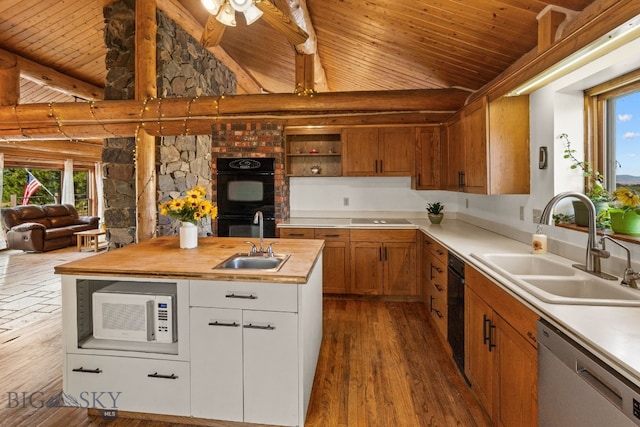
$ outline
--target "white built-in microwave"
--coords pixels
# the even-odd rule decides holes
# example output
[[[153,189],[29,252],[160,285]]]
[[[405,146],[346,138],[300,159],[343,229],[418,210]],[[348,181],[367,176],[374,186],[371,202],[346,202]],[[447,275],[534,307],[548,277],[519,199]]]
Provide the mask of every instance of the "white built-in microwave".
[[[119,281],[93,292],[92,300],[93,337],[97,339],[120,340],[142,342],[171,343],[177,341],[176,283],[120,282]]]

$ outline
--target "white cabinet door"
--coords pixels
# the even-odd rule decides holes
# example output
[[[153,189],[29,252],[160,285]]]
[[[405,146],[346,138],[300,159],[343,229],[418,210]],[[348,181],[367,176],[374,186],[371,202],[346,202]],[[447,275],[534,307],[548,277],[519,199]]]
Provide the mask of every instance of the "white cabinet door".
[[[191,408],[192,416],[196,417],[235,421],[243,421],[242,346],[242,311],[233,309],[222,309],[194,307],[190,309],[191,347],[191,367],[192,371],[191,386]]]
[[[67,405],[101,409],[113,409],[128,411],[188,416],[190,407],[189,362],[119,357],[67,354],[66,371],[65,401]]]
[[[243,315],[244,375],[244,421],[250,423],[288,425],[293,426],[298,425],[299,397],[298,370],[298,338],[297,315],[292,313],[253,311],[244,310]]]

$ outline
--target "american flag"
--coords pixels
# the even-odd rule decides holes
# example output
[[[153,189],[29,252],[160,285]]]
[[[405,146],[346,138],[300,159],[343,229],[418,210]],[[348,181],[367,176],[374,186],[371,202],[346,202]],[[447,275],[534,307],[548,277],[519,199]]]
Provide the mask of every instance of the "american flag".
[[[37,190],[41,187],[41,183],[28,171],[27,183],[26,181],[22,202],[23,205],[29,205],[29,200]]]

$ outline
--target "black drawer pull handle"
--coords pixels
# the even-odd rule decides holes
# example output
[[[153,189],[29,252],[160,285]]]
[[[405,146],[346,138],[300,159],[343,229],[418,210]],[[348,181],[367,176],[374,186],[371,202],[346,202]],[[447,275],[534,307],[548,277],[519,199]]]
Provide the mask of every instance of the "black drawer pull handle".
[[[72,369],[73,372],[90,373],[98,374],[102,373],[102,370],[98,368],[94,369],[85,369],[82,367],[78,368]]]
[[[328,234],[323,237],[328,237],[337,238],[341,236],[338,234]]]
[[[303,237],[306,235],[302,233],[290,233],[289,236],[294,237]]]
[[[233,293],[226,295],[226,298],[232,298],[247,299],[251,299],[253,300],[258,298],[258,297],[252,294],[248,295],[237,295]]]
[[[234,321],[235,322],[230,323],[214,321],[215,322],[209,322],[208,325],[211,326],[219,326],[232,327],[236,327],[240,326],[240,324]]]
[[[259,325],[254,325],[250,323],[243,326],[244,328],[253,329],[270,330],[274,330],[275,328],[276,327],[269,324],[265,326]]]
[[[146,375],[151,378],[170,379],[178,379],[179,377],[172,373],[171,375],[158,374],[156,371],[155,373]]]

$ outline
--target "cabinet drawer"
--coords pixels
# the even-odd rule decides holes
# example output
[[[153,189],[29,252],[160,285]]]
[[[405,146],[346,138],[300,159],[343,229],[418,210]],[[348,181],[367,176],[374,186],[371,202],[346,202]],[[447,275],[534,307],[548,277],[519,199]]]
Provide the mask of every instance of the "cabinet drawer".
[[[314,228],[280,228],[280,238],[303,239],[314,239]]]
[[[298,302],[298,286],[293,284],[253,283],[237,282],[190,281],[190,306],[261,310],[274,311],[297,312]]]
[[[437,242],[429,236],[422,234],[423,244],[423,250],[428,250],[437,259],[445,265],[447,265],[448,261],[448,252],[446,248]]]
[[[381,243],[394,242],[416,242],[416,229],[396,229],[392,230],[388,229],[381,230],[383,229],[371,228],[373,229],[351,229],[350,236],[351,241],[361,241]]]
[[[435,289],[430,297],[429,305],[429,309],[431,316],[434,321],[436,326],[444,340],[446,341],[447,337],[447,331],[448,323],[447,319],[448,315],[447,302],[446,298],[438,291]]]
[[[141,412],[188,416],[190,412],[190,373],[189,362],[120,357],[68,354],[66,360],[65,393],[69,397],[65,398],[66,405],[103,409],[115,409],[125,411]]]
[[[315,229],[315,235],[314,235],[316,239],[321,239],[329,241],[349,241],[350,230],[346,229]]]
[[[447,266],[437,259],[433,258],[432,259],[428,267],[430,271],[428,271],[430,282],[438,292],[439,295],[443,295],[445,302],[447,299],[447,283],[448,285]]]

